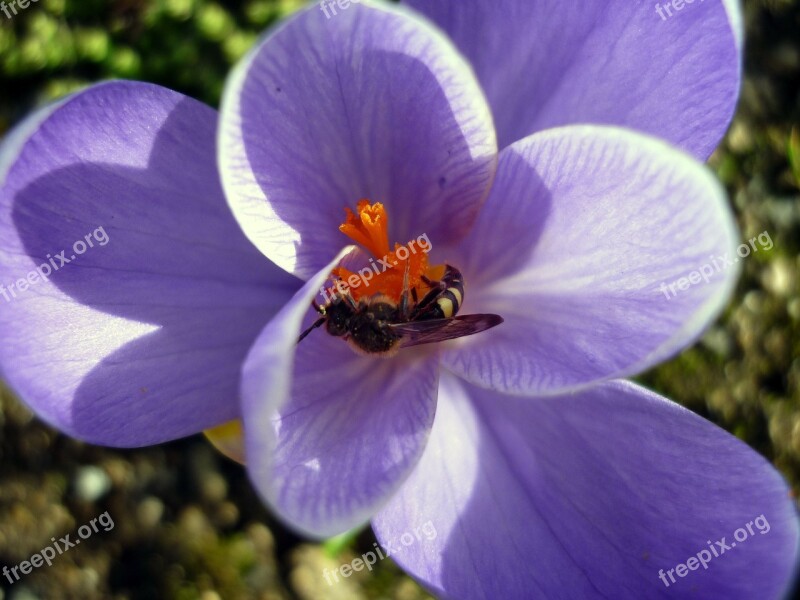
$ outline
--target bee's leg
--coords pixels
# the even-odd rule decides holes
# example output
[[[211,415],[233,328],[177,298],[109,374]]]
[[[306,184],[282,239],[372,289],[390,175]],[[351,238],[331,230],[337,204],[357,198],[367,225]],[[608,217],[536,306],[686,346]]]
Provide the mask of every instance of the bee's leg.
[[[415,304],[414,310],[410,316],[410,320],[414,320],[436,301],[447,288],[446,284],[443,280],[434,281],[423,275],[421,279],[425,284],[432,288],[419,302]]]
[[[442,290],[446,289],[447,285],[443,279],[434,281],[422,274],[421,279],[424,283],[430,287],[435,288]]]
[[[311,333],[314,329],[318,328],[326,322],[327,316],[326,318],[327,311],[326,307],[319,304],[316,300],[312,299],[311,304],[315,311],[322,316],[314,322],[309,328],[302,333],[298,339],[298,343]]]
[[[447,288],[447,283],[443,280],[439,280],[435,281],[430,279],[423,274],[420,279],[428,286],[432,288],[422,300],[423,304],[427,299],[429,301],[433,298],[445,291]]]
[[[299,343],[315,329],[323,325],[326,321],[326,317],[322,316],[316,321],[307,329],[299,336],[297,344]]]
[[[410,320],[414,320],[437,300],[441,294],[443,290],[434,288],[425,295],[420,302],[416,304],[410,316]]]

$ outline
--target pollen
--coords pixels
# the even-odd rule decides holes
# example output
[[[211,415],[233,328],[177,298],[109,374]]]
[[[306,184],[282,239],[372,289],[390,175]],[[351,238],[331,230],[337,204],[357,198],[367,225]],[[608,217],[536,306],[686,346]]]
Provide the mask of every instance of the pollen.
[[[350,208],[345,208],[346,220],[340,227],[340,231],[373,255],[368,265],[356,271],[352,271],[344,267],[336,267],[331,276],[337,283],[336,288],[341,289],[341,284],[345,285],[354,300],[381,294],[399,302],[403,293],[407,272],[409,293],[416,293],[418,298],[424,296],[431,288],[425,281],[439,281],[444,270],[443,265],[431,267],[428,262],[427,252],[430,251],[430,244],[425,236],[426,243],[422,245],[419,238],[402,245],[398,243],[394,243],[394,250],[390,250],[388,238],[388,215],[382,203],[372,203],[365,199],[358,202],[356,215]]]

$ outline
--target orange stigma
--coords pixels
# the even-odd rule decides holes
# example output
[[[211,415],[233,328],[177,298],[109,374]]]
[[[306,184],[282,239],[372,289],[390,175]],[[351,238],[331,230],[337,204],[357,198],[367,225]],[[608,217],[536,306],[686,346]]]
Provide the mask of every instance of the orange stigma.
[[[369,200],[363,199],[357,203],[358,216],[354,214],[350,208],[345,208],[347,216],[345,222],[339,227],[340,231],[365,248],[376,258],[381,258],[389,254],[388,227],[388,220],[385,209],[382,203],[370,204]]]
[[[402,295],[406,270],[408,270],[408,288],[417,290],[418,297],[422,297],[431,288],[424,282],[423,277],[433,281],[438,280],[443,272],[443,266],[429,267],[427,255],[431,248],[429,239],[424,235],[403,245],[395,243],[394,250],[390,251],[388,237],[388,218],[383,203],[371,204],[369,200],[363,199],[357,203],[357,215],[351,209],[345,208],[347,220],[339,227],[340,231],[369,252],[375,260],[371,260],[367,266],[354,272],[342,267],[337,267],[332,274],[333,278],[346,285],[355,301],[378,294],[386,295],[398,303]]]

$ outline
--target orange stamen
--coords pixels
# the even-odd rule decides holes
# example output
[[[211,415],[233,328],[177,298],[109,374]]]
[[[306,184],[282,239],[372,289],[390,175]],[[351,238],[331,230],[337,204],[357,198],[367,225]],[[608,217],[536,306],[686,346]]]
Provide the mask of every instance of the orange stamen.
[[[346,207],[347,220],[340,227],[340,231],[365,248],[377,259],[383,259],[355,272],[338,266],[332,273],[332,278],[340,280],[345,284],[355,301],[382,293],[398,303],[403,293],[406,270],[408,270],[408,290],[415,289],[419,299],[431,288],[421,279],[425,277],[433,281],[440,279],[444,271],[444,266],[429,267],[426,251],[431,248],[420,247],[414,239],[405,245],[395,244],[394,251],[389,251],[388,238],[388,220],[384,206],[380,203],[370,204],[369,200],[360,200],[357,206],[358,216]],[[390,264],[390,268],[386,269],[382,263]],[[337,290],[335,285],[330,291]]]

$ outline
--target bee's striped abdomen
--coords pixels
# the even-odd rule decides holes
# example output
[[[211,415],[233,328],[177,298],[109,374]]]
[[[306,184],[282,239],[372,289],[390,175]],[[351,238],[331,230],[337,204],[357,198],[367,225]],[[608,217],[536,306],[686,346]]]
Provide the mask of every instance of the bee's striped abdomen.
[[[432,292],[436,297],[431,299],[429,305],[424,301],[425,305],[417,318],[423,320],[452,318],[458,313],[464,298],[464,288],[463,279],[460,271],[449,265],[447,265],[443,276],[439,283],[442,288],[438,291]]]

